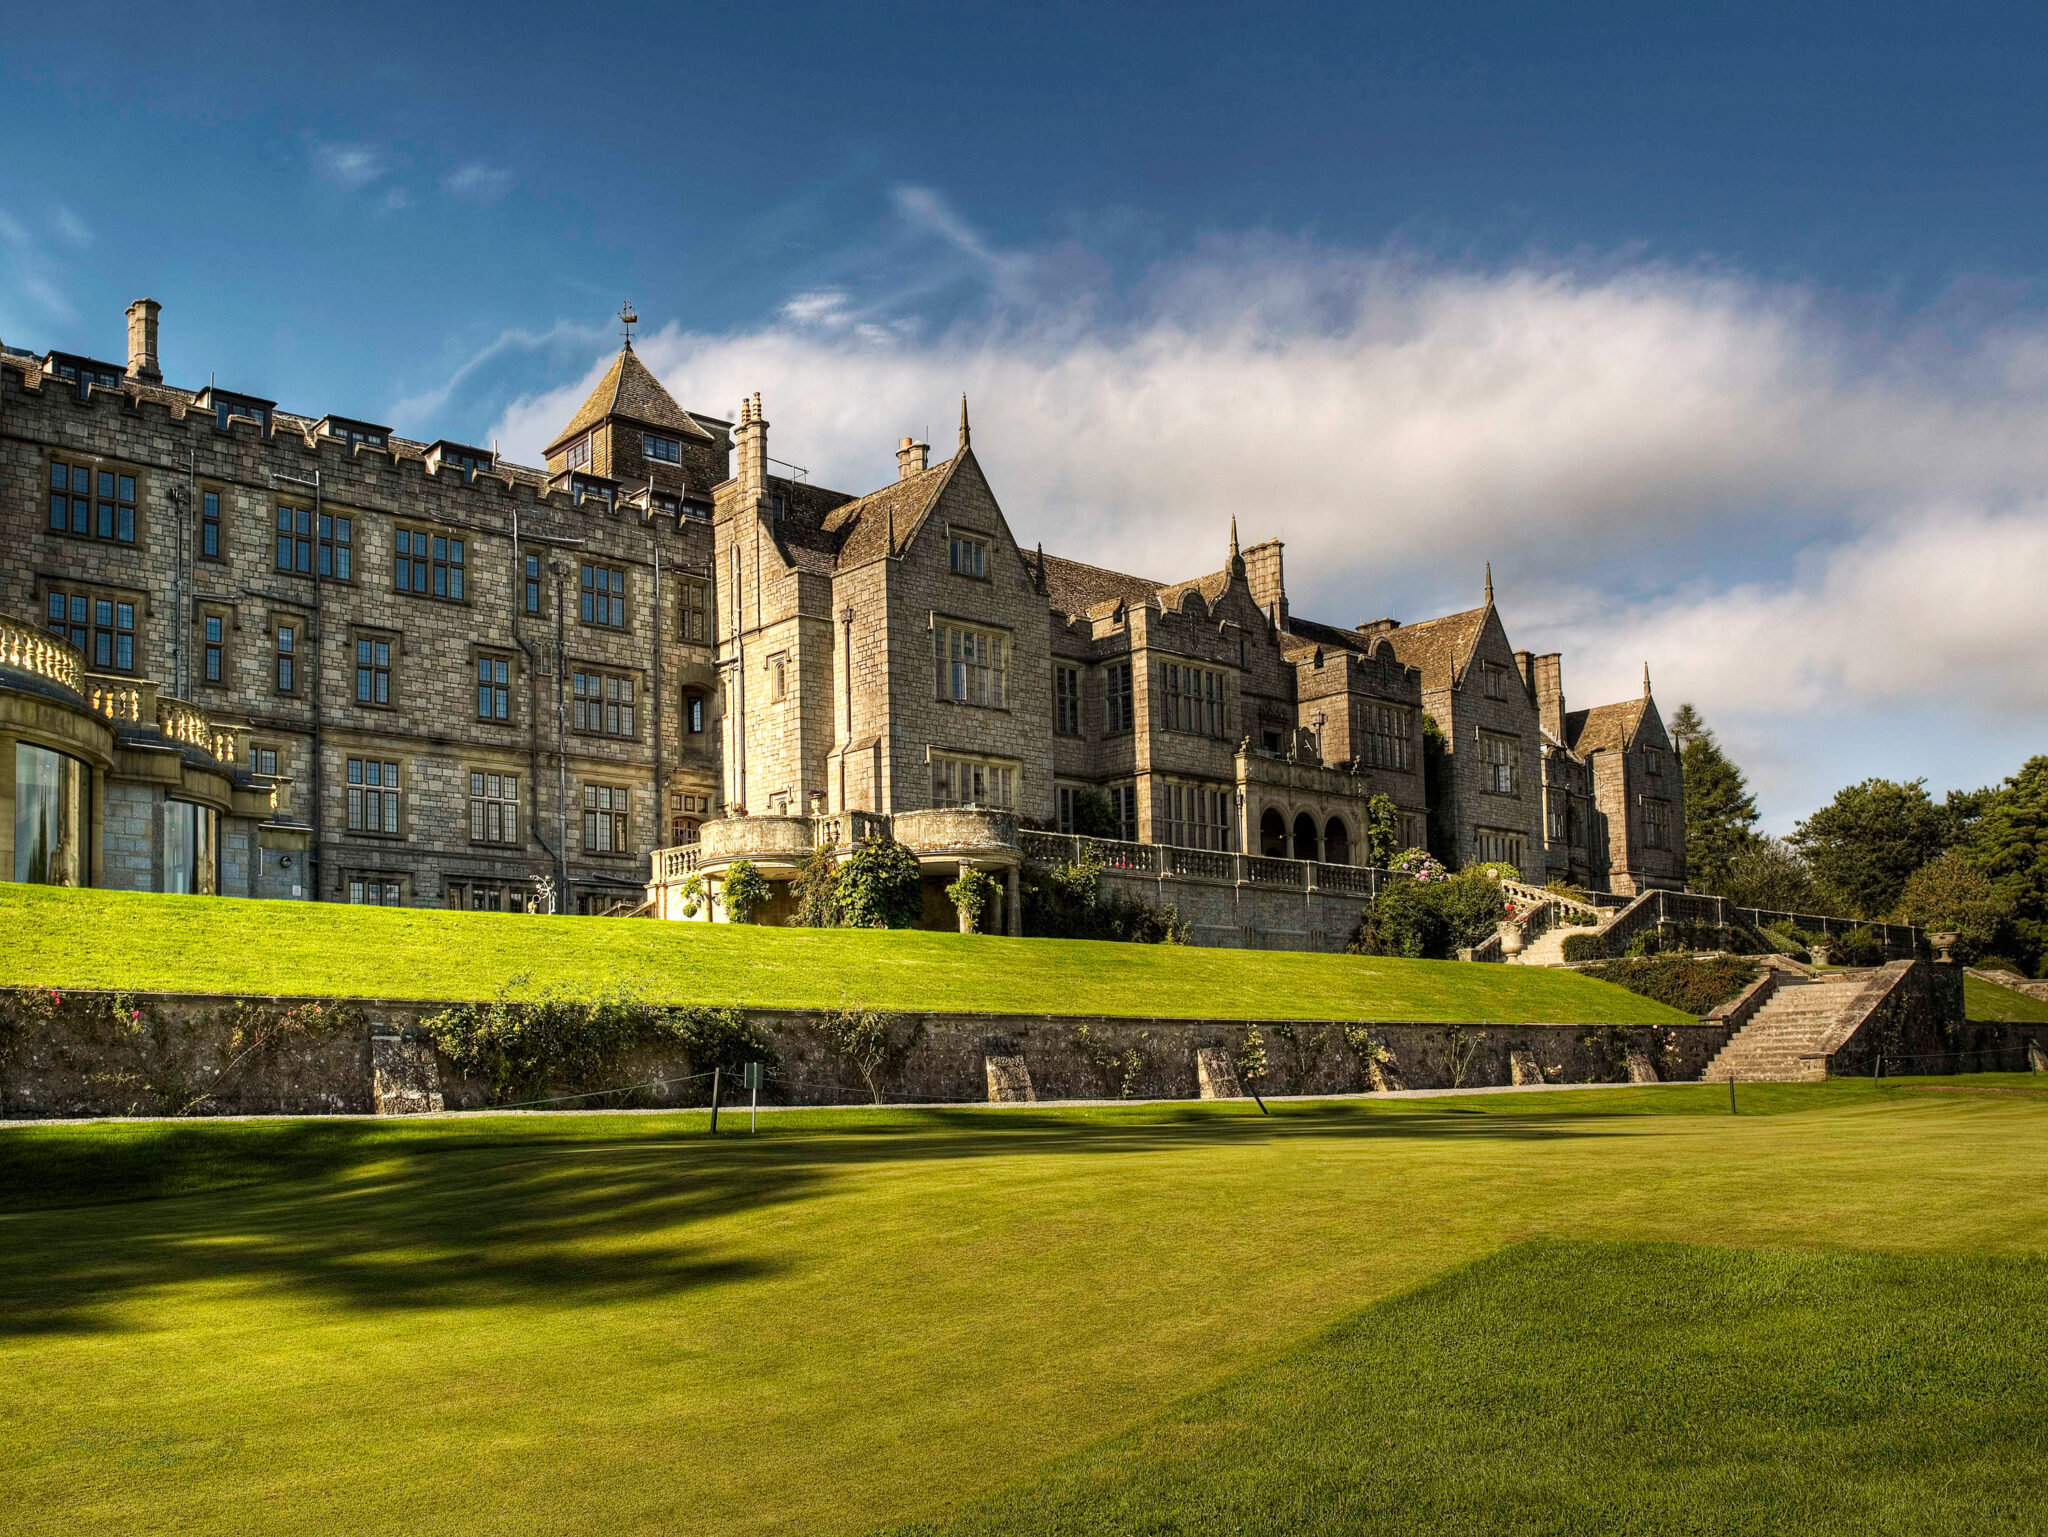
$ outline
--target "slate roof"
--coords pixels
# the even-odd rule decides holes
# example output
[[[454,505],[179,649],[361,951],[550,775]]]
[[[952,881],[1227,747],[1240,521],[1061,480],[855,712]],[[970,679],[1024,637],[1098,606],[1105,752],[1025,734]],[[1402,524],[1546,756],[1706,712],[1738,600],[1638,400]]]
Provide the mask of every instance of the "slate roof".
[[[679,406],[629,346],[623,349],[565,428],[545,451],[551,455],[563,444],[609,417],[619,417],[707,441],[712,435]]]
[[[1048,554],[1043,557],[1048,599],[1051,606],[1073,616],[1085,615],[1095,609],[1121,601],[1128,605],[1140,605],[1152,602],[1162,591],[1161,584],[1146,578],[1130,575]]]
[[[823,532],[838,536],[837,567],[844,569],[870,563],[903,546],[933,506],[970,450],[964,449],[945,462],[891,483],[863,497],[838,504],[823,520]]]
[[[1639,698],[1568,713],[1565,721],[1567,746],[1581,757],[1596,751],[1625,749],[1638,728],[1647,700]]]
[[[1397,658],[1406,666],[1419,668],[1425,691],[1453,687],[1471,660],[1492,605],[1486,606],[1394,629],[1385,636],[1393,644]]]
[[[1213,606],[1228,588],[1231,574],[1225,570],[1156,589],[1157,596],[1163,608],[1170,610],[1177,609],[1184,594],[1190,590],[1199,591],[1207,604]]]

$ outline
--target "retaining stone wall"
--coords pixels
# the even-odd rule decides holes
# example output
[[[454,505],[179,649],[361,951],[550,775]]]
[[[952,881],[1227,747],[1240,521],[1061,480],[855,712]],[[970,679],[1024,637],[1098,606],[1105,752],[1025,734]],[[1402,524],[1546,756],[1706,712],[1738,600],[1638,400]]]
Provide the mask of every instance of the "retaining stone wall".
[[[1257,1086],[1268,1094],[1356,1093],[1369,1087],[1368,1069],[1335,1022],[1149,1019],[927,1013],[903,1015],[899,1029],[918,1035],[901,1072],[884,1086],[887,1100],[972,1102],[988,1096],[987,1057],[1022,1056],[1039,1100],[1119,1097],[1130,1052],[1138,1054],[1126,1090],[1132,1098],[1197,1098],[1196,1051],[1219,1046],[1241,1059],[1248,1029],[1256,1027],[1263,1038],[1269,1073]],[[140,1020],[114,1017],[113,994],[74,992],[30,1015],[14,993],[0,996],[0,1114],[8,1117],[161,1114],[174,1107],[168,1100],[209,1086],[229,1056],[228,1037],[237,1019],[315,1000],[180,994],[126,995],[120,1007],[140,1012]],[[1464,1057],[1463,1086],[1511,1083],[1510,1053],[1530,1052],[1548,1082],[1618,1081],[1627,1077],[1626,1049],[1648,1052],[1665,1078],[1696,1079],[1730,1034],[1724,1025],[1702,1023],[1623,1033],[1541,1024],[1474,1027],[1392,1022],[1369,1027],[1394,1055],[1407,1088],[1450,1087],[1459,1076],[1453,1056]],[[409,1034],[442,1004],[368,999],[326,1004],[331,1027],[242,1069],[204,1109],[216,1113],[373,1113],[372,1035]],[[746,1010],[774,1042],[777,1058],[763,1099],[776,1103],[847,1103],[869,1098],[857,1074],[825,1045],[808,1010]],[[621,1084],[686,1075],[690,1065],[678,1056],[648,1054],[621,1065]],[[448,1108],[479,1108],[488,1101],[484,1086],[455,1076],[440,1063],[440,1090]],[[707,1086],[679,1083],[642,1093],[641,1104],[702,1104]]]

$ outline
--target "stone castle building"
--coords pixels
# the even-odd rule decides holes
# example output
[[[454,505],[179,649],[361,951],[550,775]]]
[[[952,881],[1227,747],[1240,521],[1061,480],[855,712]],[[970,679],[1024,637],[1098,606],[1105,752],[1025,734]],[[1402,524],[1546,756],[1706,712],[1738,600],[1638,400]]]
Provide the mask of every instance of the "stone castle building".
[[[738,856],[787,878],[819,839],[843,843],[885,818],[932,866],[933,922],[951,918],[935,891],[963,859],[1010,878],[999,924],[1016,927],[1015,874],[1030,838],[1087,831],[1116,865],[1240,887],[1291,884],[1356,911],[1377,805],[1401,845],[1426,843],[1453,865],[1488,859],[1618,892],[1684,884],[1682,790],[1647,678],[1641,699],[1568,712],[1558,656],[1514,649],[1493,601],[1419,624],[1324,625],[1291,612],[1278,540],[1240,547],[1234,525],[1216,571],[1165,582],[1103,569],[1022,544],[975,455],[963,400],[957,450],[942,462],[905,437],[894,482],[859,497],[775,473],[758,395],[732,421],[681,408],[628,344],[533,469],[477,445],[407,440],[383,423],[291,413],[253,394],[167,384],[158,362],[158,305],[130,306],[126,362],[0,346],[0,742],[2,872],[17,878],[138,889],[492,909],[529,906],[542,882],[564,911],[680,910],[684,883],[711,888]],[[1204,936],[1215,943],[1272,942],[1242,900]],[[1327,943],[1336,918],[1309,917],[1300,942]]]

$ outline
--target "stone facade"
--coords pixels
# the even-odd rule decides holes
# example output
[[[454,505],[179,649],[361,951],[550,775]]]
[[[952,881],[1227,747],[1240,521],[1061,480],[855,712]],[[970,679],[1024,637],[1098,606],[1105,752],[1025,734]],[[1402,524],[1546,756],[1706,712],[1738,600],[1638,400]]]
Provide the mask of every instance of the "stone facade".
[[[127,365],[0,348],[0,519],[20,558],[0,571],[0,616],[77,644],[86,672],[190,706],[234,742],[241,793],[276,792],[271,812],[222,829],[221,888],[244,894],[487,908],[524,907],[545,887],[566,911],[630,910],[647,895],[649,854],[696,846],[713,820],[992,807],[1031,825],[1205,853],[1353,868],[1368,863],[1375,817],[1455,865],[1499,857],[1536,882],[1557,875],[1626,891],[1684,880],[1675,763],[1650,699],[1567,715],[1558,658],[1513,649],[1488,585],[1483,607],[1419,624],[1325,625],[1291,613],[1279,541],[1240,547],[1234,524],[1218,571],[1167,583],[1027,549],[975,456],[963,400],[957,451],[935,465],[925,443],[902,439],[895,482],[860,497],[770,473],[768,420],[756,395],[730,421],[681,408],[627,345],[533,469],[468,444],[411,441],[374,422],[292,414],[258,397],[164,383],[152,301],[131,307]],[[202,792],[134,764],[98,797],[104,884],[160,883],[162,806]],[[1324,944],[1331,925],[1306,902],[1301,942]],[[1205,914],[1210,943],[1246,925]],[[117,629],[91,619],[100,604],[129,618]],[[1015,857],[973,858],[1009,880]]]

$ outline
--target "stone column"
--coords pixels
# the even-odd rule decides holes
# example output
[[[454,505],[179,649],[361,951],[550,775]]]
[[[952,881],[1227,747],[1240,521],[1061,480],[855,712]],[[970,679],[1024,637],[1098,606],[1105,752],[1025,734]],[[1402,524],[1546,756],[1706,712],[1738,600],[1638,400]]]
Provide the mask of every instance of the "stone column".
[[[1019,865],[1010,865],[1006,875],[1005,898],[1007,910],[1007,931],[1010,937],[1022,937],[1021,878]]]

